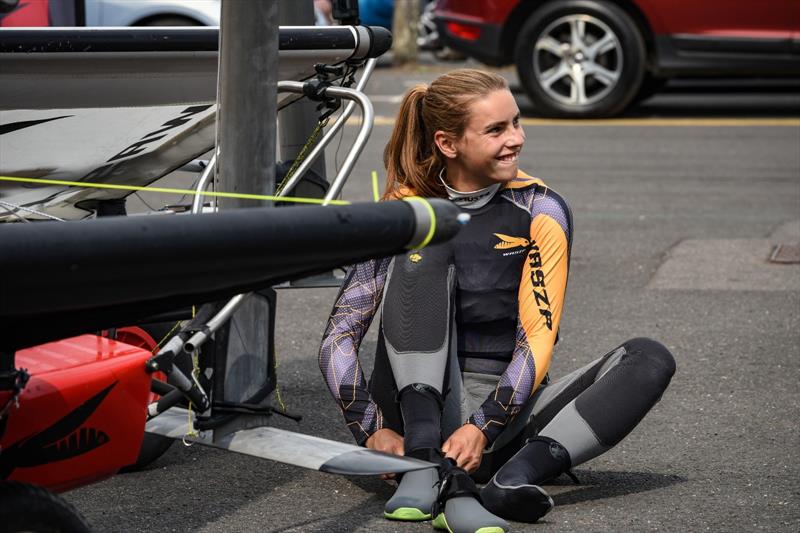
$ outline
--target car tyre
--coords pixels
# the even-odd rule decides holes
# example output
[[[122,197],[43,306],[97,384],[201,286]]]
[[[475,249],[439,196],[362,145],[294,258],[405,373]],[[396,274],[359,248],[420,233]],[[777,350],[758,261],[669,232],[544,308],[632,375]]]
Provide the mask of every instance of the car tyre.
[[[61,497],[43,488],[19,482],[1,482],[0,487],[0,529],[5,532],[14,533],[20,532],[41,533],[90,533],[91,529],[83,516],[69,503]]]
[[[567,0],[547,3],[536,10],[524,24],[517,38],[515,48],[515,61],[521,82],[538,112],[545,116],[565,118],[594,118],[612,116],[622,111],[637,95],[644,76],[646,52],[643,37],[631,17],[615,4],[602,0]]]
[[[669,80],[665,78],[658,78],[646,73],[635,98],[633,102],[635,104],[642,102],[654,96],[665,88]]]

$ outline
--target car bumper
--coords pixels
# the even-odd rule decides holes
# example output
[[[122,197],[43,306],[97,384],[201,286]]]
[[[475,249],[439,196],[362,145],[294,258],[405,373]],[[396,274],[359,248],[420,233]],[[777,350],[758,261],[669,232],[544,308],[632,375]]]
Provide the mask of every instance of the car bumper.
[[[489,65],[499,66],[513,63],[513,57],[509,54],[504,52],[501,40],[502,32],[502,26],[495,24],[480,22],[471,19],[444,15],[436,15],[435,21],[442,44],[466,55]]]

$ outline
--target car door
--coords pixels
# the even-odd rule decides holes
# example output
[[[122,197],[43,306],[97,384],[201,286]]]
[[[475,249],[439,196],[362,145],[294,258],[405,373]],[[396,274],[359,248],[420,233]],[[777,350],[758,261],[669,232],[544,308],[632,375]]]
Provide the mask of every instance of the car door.
[[[756,0],[637,0],[637,4],[648,19],[655,35],[659,67],[676,73],[741,74],[788,74],[799,70],[796,64],[797,57],[792,58],[793,38],[797,39],[800,4],[797,0],[771,0],[767,3]]]

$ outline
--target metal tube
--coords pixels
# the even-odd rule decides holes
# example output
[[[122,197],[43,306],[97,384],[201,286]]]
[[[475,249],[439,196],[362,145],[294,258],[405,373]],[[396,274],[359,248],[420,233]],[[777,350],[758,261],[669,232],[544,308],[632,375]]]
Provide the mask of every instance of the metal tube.
[[[302,99],[278,111],[278,134],[280,159],[285,162],[295,160],[302,151],[315,128],[318,121],[318,114],[315,103],[307,99]],[[279,25],[284,26],[313,26],[315,22],[314,0],[279,0]],[[313,168],[320,176],[325,177],[325,157],[314,162]]]
[[[352,100],[362,108],[362,125],[350,151],[345,159],[339,172],[333,181],[329,190],[324,199],[323,205],[326,205],[339,194],[356,161],[369,139],[374,120],[374,111],[370,101],[362,92],[352,89],[331,86],[326,89],[323,94]],[[282,81],[278,83],[278,91],[302,93],[304,84],[300,82]]]
[[[182,349],[183,345],[183,340],[179,334],[176,334],[167,342],[162,346],[157,355],[160,355],[169,351],[171,351],[174,353],[178,353]]]
[[[276,1],[243,2],[235,0],[222,0],[221,6],[218,89],[217,102],[217,143],[219,154],[216,172],[218,185],[223,191],[255,193],[267,195],[274,194],[274,186],[277,106],[275,91],[278,69],[278,5]],[[257,201],[224,197],[217,204],[223,209],[261,206]]]
[[[202,194],[206,189],[211,177],[213,176],[216,163],[216,152],[209,161],[200,178],[196,187],[196,194],[193,200],[191,214],[198,214],[202,212],[203,201],[202,200]]]
[[[367,143],[372,130],[374,119],[374,110],[370,101],[362,92],[350,89],[335,87],[331,87],[325,92],[334,96],[340,96],[344,98],[351,96],[362,107],[362,122],[361,127],[352,147],[345,160],[339,172],[333,181],[329,190],[324,199],[325,205],[338,196],[354,165]]]
[[[312,165],[339,131],[343,127],[356,105],[355,101],[349,101],[342,112],[324,135],[315,145],[312,150],[300,164],[282,190],[280,195],[283,196],[288,194]],[[362,92],[377,65],[377,58],[371,58],[366,61],[362,75],[359,79],[354,89]]]
[[[377,60],[373,58],[366,62],[364,73],[354,89],[330,87],[325,92],[351,100],[324,138],[318,142],[314,149],[296,171],[294,175],[281,192],[285,196],[294,186],[333,137],[338,130],[342,127],[357,103],[362,107],[363,120],[361,128],[352,148],[341,169],[334,180],[328,193],[325,198],[326,203],[338,195],[346,180],[352,167],[366,144],[370,134],[374,120],[374,112],[370,101],[361,91],[374,70]],[[196,333],[184,344],[183,349],[189,353],[193,352],[208,340],[211,334],[230,318],[249,293],[236,295],[209,321],[205,329]],[[304,83],[289,81],[280,81],[278,85],[278,91],[302,93]],[[216,153],[210,161],[197,186],[197,193],[204,191],[216,161]],[[198,193],[193,202],[192,213],[199,213],[202,208],[202,198]]]
[[[179,389],[172,389],[158,400],[148,405],[148,419],[156,416],[179,403],[185,396]]]
[[[222,309],[212,318],[208,322],[203,330],[197,332],[184,343],[183,348],[186,352],[192,353],[204,343],[205,343],[212,334],[223,324],[230,318],[243,301],[250,293],[246,293],[237,295],[230,299]]]

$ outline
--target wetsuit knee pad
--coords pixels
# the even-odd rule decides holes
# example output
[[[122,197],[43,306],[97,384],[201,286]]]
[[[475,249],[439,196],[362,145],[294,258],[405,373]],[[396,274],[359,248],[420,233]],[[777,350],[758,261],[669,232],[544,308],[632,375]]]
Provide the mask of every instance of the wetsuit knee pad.
[[[658,342],[644,338],[637,338],[622,344],[625,352],[615,364],[587,390],[575,399],[575,409],[591,428],[596,437],[606,446],[616,445],[634,428],[661,397],[675,371],[674,359],[668,350]]]
[[[623,344],[627,354],[631,359],[630,364],[635,364],[639,369],[637,375],[640,385],[656,389],[665,390],[676,370],[676,364],[673,355],[663,344],[648,338],[635,338]]]
[[[431,248],[395,257],[388,271],[382,311],[382,332],[386,350],[398,389],[417,383],[423,383],[434,386],[441,394],[450,346],[455,272],[449,247],[436,246]]]

